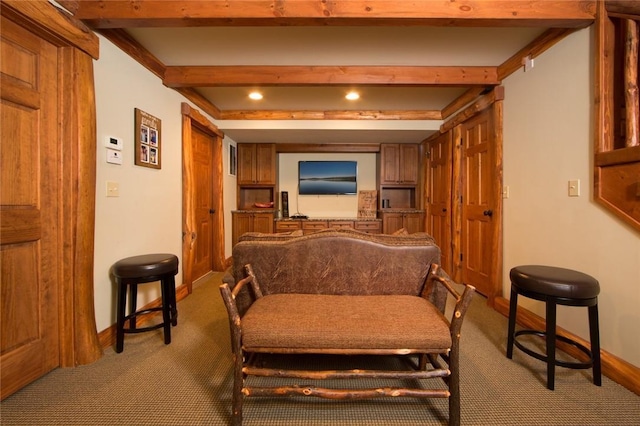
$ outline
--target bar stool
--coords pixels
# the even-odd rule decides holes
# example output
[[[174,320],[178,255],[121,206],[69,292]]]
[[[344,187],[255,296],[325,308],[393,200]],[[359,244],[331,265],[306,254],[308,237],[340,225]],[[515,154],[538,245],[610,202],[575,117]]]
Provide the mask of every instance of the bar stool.
[[[178,272],[178,258],[171,254],[148,254],[121,259],[112,266],[111,270],[116,280],[117,288],[117,309],[116,352],[120,354],[123,350],[124,338],[124,333],[139,333],[164,327],[164,342],[168,345],[171,341],[171,325],[177,326],[177,313],[175,283],[175,276]],[[161,281],[162,306],[137,311],[137,285],[151,282]],[[162,311],[163,320],[161,323],[145,327],[136,328],[136,317],[156,311]],[[130,291],[129,314],[125,316],[125,310],[127,291],[128,286]],[[125,321],[129,321],[129,327],[125,327]]]
[[[510,272],[511,286],[511,293],[509,317],[507,351],[506,356],[511,360],[514,345],[527,354],[547,363],[547,388],[553,391],[554,387],[555,366],[578,369],[584,369],[592,367],[594,384],[601,387],[601,367],[597,299],[600,290],[598,281],[589,275],[573,270],[549,266],[531,265],[513,267]],[[566,337],[556,335],[556,305],[581,306],[588,307],[590,338],[590,349],[579,343]],[[546,305],[546,331],[530,330],[522,330],[515,332],[517,300],[519,294],[532,299],[544,301]],[[556,359],[556,339],[571,345],[583,352],[589,357],[588,362],[569,362]],[[517,340],[518,336],[531,334],[546,337],[546,354],[541,354],[526,347]]]

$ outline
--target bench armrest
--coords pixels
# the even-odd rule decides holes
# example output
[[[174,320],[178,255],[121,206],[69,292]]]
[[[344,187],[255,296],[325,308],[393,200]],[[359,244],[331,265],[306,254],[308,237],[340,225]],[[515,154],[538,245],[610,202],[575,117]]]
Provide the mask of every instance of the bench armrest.
[[[425,294],[432,294],[434,285],[442,285],[453,296],[456,301],[450,323],[450,329],[452,338],[455,342],[459,336],[463,320],[473,295],[475,291],[475,287],[467,284],[463,284],[464,289],[461,295],[455,288],[454,285],[458,285],[435,263],[430,271],[425,288]]]
[[[263,296],[251,265],[247,264],[245,267],[246,277],[240,280],[231,288],[228,282],[224,280],[220,288],[221,295],[227,311],[230,324],[231,338],[233,352],[237,353],[241,346],[241,316],[236,302],[236,298],[242,289],[250,284],[256,299],[260,298]],[[231,277],[234,283],[233,277]]]

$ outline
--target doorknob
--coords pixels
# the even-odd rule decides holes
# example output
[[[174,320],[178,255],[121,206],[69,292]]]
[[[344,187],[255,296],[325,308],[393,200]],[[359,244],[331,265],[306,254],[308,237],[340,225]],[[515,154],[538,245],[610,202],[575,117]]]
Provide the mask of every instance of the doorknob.
[[[444,208],[443,207],[442,212],[447,212],[447,210],[448,209]]]
[[[488,216],[491,217],[493,213],[492,210],[485,210],[483,213],[484,216]]]
[[[214,209],[210,209],[209,212],[211,214],[213,214],[217,211]]]

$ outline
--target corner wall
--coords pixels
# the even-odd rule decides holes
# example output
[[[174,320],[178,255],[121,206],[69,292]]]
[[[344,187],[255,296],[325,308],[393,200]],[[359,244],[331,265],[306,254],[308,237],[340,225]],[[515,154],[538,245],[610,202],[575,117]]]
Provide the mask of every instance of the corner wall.
[[[510,187],[510,197],[504,200],[504,258],[503,293],[508,299],[510,291],[509,269],[520,264],[545,264],[575,269],[591,275],[599,280],[601,288],[599,300],[601,345],[603,349],[635,365],[640,367],[640,341],[637,337],[640,322],[640,235],[593,201],[593,104],[594,94],[593,69],[593,33],[588,27],[569,36],[537,58],[533,69],[527,72],[519,71],[505,80],[504,123],[504,184]],[[558,325],[588,341],[588,325],[586,308],[558,307]],[[521,304],[544,318],[543,303],[520,298]],[[572,179],[580,179],[580,197],[568,197],[568,181]]]

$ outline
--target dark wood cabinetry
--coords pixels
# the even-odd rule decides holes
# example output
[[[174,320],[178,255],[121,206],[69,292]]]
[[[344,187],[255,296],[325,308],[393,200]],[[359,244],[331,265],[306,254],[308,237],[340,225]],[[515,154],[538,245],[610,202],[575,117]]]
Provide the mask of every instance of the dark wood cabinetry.
[[[276,167],[276,153],[275,144],[237,144],[237,154],[238,168],[237,181],[238,185],[275,185],[277,172]]]
[[[419,160],[418,156],[419,148],[417,144],[381,144],[380,151],[380,185],[408,184],[413,185],[417,185],[419,175],[418,170]]]
[[[383,233],[387,234],[391,234],[405,227],[408,233],[424,232],[424,212],[382,212],[381,215],[383,227]]]
[[[241,235],[247,232],[273,233],[273,225],[275,216],[273,211],[263,212],[246,212],[232,212],[233,229],[232,230],[232,244],[235,245],[238,241]]]
[[[273,206],[277,209],[277,200],[275,199],[277,192],[277,154],[275,148],[275,144],[237,144],[238,157],[237,180],[237,209],[244,210],[256,208],[256,203],[266,203],[273,202]]]
[[[304,234],[307,234],[330,228],[337,229],[343,229],[348,228],[370,233],[381,233],[381,221],[377,220],[353,220],[343,219],[316,220],[312,219],[308,220],[297,220],[288,219],[284,220],[276,220],[275,232],[280,233],[289,232],[297,230],[302,230]]]

